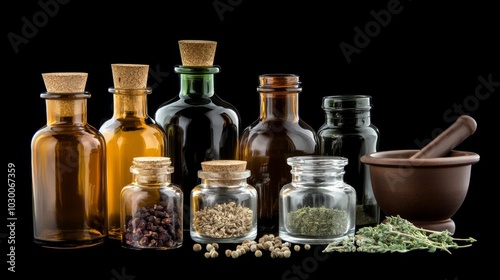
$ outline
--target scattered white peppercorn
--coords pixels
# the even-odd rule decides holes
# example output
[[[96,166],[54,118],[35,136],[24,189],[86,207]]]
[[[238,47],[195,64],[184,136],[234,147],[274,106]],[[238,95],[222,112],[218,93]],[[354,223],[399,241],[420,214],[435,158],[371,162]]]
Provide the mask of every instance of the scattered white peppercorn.
[[[217,258],[218,256],[218,252],[214,249],[213,248],[210,252],[210,257],[213,258]]]
[[[206,251],[210,252],[213,248],[214,248],[212,244],[208,243],[207,245],[206,243]]]
[[[257,257],[261,257],[263,255],[262,251],[257,249],[254,253],[255,256]]]
[[[284,252],[283,250],[283,255],[285,258],[289,258],[291,255],[291,251],[289,250],[285,250]]]
[[[232,251],[231,253],[231,257],[235,259],[239,257],[239,251]]]
[[[240,257],[248,252],[253,252],[255,257],[263,257],[263,251],[268,251],[271,258],[290,258],[292,253],[292,249],[297,252],[301,250],[301,246],[297,244],[293,245],[290,242],[284,242],[279,236],[275,236],[272,234],[267,234],[258,239],[258,241],[245,239],[244,241],[237,245],[235,249],[226,249],[224,253],[226,257],[230,257],[235,259]],[[219,244],[215,243],[209,243],[205,245],[206,252],[204,254],[205,258],[217,258],[219,254],[217,251],[219,248]],[[193,245],[193,251],[201,251],[203,247],[197,243]],[[312,247],[308,244],[304,244],[304,249],[308,250]]]
[[[197,243],[193,245],[193,250],[197,252],[202,250],[202,248],[201,244]]]

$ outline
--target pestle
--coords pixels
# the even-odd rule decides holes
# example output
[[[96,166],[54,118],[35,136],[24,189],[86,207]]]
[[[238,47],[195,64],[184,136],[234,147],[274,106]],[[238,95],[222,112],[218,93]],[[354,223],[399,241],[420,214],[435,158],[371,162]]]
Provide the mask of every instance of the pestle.
[[[440,134],[424,147],[412,156],[411,155],[410,159],[422,158],[433,158],[446,156],[446,155],[464,140],[475,132],[477,125],[476,121],[471,117],[467,115],[460,115],[455,122],[444,131]]]

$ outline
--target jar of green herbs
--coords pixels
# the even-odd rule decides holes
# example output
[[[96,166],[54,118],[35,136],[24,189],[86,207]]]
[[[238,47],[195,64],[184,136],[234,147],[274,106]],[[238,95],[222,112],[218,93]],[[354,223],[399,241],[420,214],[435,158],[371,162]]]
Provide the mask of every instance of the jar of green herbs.
[[[347,158],[336,156],[326,156],[314,155],[312,156],[304,156],[288,157],[287,162],[291,167],[292,181],[281,188],[279,196],[279,236],[284,240],[295,243],[325,244],[355,235],[356,215],[356,189],[343,181],[344,169],[348,162]]]

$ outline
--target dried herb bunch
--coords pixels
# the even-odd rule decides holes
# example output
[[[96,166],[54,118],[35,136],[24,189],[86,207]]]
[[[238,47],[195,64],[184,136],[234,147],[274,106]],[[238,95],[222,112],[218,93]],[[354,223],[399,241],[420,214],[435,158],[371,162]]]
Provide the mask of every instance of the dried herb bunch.
[[[472,243],[478,240],[471,238],[454,238],[449,231],[433,231],[417,227],[407,220],[402,218],[399,215],[386,217],[386,220],[374,227],[365,227],[358,229],[355,235],[341,240],[329,243],[323,252],[358,252],[375,253],[396,252],[403,253],[415,250],[427,250],[432,253],[438,250],[446,251],[451,254],[450,249],[457,249],[472,246],[472,244],[459,245],[457,242],[465,242]]]
[[[307,206],[288,213],[288,221],[287,225],[291,233],[314,236],[330,236],[341,235],[347,231],[348,223],[348,212],[339,209],[329,208],[323,206],[317,207],[311,207]]]

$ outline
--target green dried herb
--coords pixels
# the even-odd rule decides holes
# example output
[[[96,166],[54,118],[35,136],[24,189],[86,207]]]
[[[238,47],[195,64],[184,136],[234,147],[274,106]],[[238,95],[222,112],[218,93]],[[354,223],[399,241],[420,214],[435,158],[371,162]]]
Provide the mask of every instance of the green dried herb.
[[[457,249],[472,246],[472,244],[460,245],[456,241],[472,243],[478,240],[471,238],[454,238],[448,230],[440,231],[433,231],[417,227],[407,220],[398,216],[387,216],[385,222],[381,223],[374,227],[364,227],[359,229],[355,235],[347,238],[329,243],[323,252],[361,252],[374,253],[397,252],[403,253],[413,250],[420,250],[424,249],[433,252],[441,250],[451,253],[449,249]]]
[[[311,207],[307,206],[288,213],[287,225],[290,232],[297,234],[316,236],[333,236],[342,234],[346,232],[348,224],[348,212],[341,210],[332,208],[328,208],[323,206],[319,207]]]

